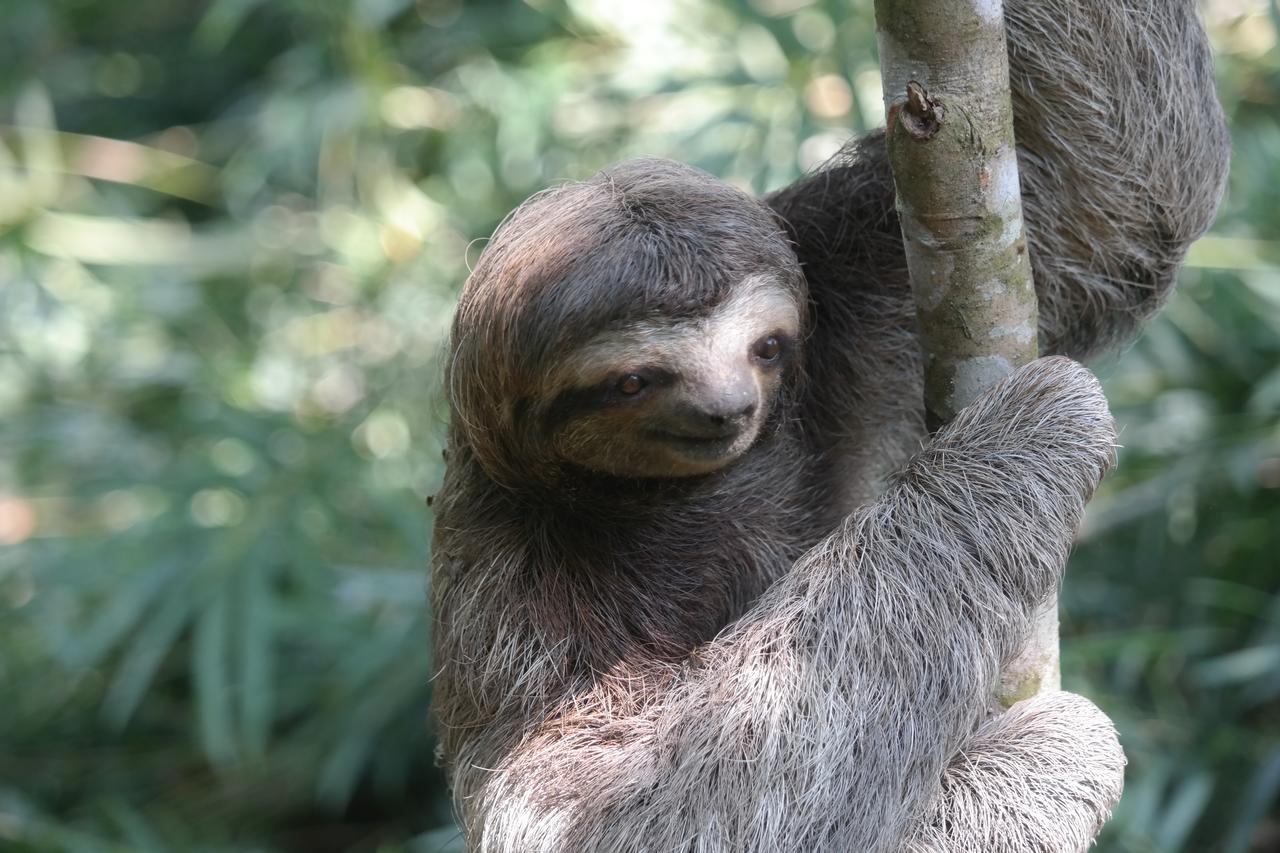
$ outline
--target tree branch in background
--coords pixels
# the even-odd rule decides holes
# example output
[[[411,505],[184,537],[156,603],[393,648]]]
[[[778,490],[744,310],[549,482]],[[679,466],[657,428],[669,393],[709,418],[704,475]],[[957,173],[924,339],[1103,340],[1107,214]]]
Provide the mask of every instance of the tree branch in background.
[[[876,0],[876,14],[887,120],[887,143],[925,360],[925,405],[931,429],[946,422],[996,380],[1037,356],[1037,304],[1024,229],[1010,98],[1002,0]],[[1055,598],[1037,615],[1034,633],[1018,659],[1004,672],[996,696],[1004,707],[1043,690],[1059,688],[1057,603]]]

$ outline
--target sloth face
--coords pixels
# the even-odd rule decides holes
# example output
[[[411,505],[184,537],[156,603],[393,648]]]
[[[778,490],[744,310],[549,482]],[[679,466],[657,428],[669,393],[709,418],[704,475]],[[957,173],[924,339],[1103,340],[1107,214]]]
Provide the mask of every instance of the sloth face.
[[[774,407],[786,368],[796,358],[800,318],[794,295],[770,277],[753,277],[742,283],[735,294],[702,319],[677,322],[648,321],[599,335],[565,359],[554,372],[553,386],[561,389],[547,408],[546,422],[553,450],[563,461],[597,472],[630,477],[680,477],[709,473],[737,459],[755,442]]]

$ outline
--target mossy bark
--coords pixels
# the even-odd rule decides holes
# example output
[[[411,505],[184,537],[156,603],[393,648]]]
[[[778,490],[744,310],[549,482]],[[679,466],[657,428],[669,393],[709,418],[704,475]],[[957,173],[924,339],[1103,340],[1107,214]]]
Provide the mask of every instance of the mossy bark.
[[[988,386],[1037,355],[1037,304],[1024,230],[1010,98],[1002,0],[876,0],[878,37],[887,116],[887,142],[925,361],[925,405],[930,428],[946,422]],[[1056,600],[1042,610],[1023,654],[1004,672],[996,697],[1004,706],[1060,684]]]

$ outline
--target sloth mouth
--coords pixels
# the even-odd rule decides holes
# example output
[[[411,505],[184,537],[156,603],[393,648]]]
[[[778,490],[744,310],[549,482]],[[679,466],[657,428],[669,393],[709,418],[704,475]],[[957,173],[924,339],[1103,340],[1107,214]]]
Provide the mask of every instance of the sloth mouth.
[[[702,458],[715,458],[731,455],[743,434],[741,430],[706,436],[692,435],[662,430],[655,430],[650,433],[663,442],[676,448],[685,454]]]

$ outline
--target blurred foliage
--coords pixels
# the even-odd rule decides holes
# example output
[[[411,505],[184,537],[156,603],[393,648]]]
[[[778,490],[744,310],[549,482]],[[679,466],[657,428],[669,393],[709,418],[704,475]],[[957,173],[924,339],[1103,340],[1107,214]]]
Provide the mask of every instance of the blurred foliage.
[[[430,651],[424,596],[430,517],[423,500],[439,484],[443,406],[437,383],[444,330],[473,245],[527,194],[627,156],[648,152],[692,162],[757,192],[780,185],[826,158],[849,133],[881,122],[871,6],[823,0],[527,0],[190,0],[6,0],[0,10],[0,637],[0,848],[20,850],[444,850],[458,847],[426,722]],[[1213,235],[1196,246],[1179,295],[1137,346],[1101,371],[1123,428],[1122,465],[1094,504],[1063,600],[1066,680],[1116,717],[1131,760],[1127,794],[1099,849],[1157,851],[1280,849],[1280,215],[1274,198],[1280,160],[1280,9],[1273,0],[1211,0],[1207,8],[1236,146],[1230,197]]]

